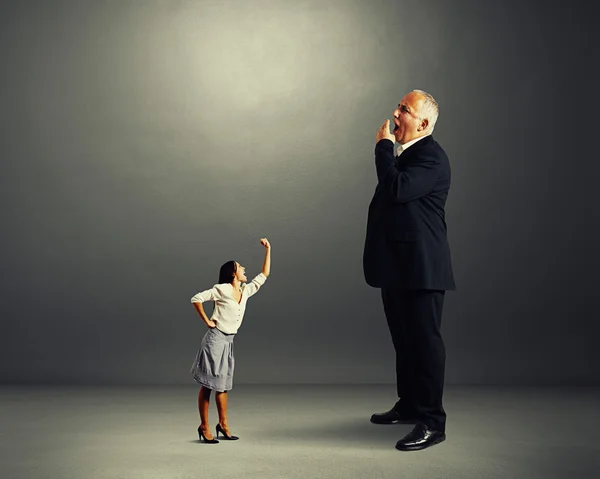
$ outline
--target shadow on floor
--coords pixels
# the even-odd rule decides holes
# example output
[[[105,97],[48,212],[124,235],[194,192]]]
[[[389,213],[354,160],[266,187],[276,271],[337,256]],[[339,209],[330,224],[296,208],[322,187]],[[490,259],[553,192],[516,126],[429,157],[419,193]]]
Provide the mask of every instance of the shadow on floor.
[[[378,445],[393,447],[398,440],[411,431],[414,426],[406,424],[384,425],[373,424],[367,419],[354,417],[342,420],[332,420],[315,424],[309,424],[301,425],[295,424],[287,426],[281,425],[276,426],[270,425],[263,430],[256,429],[243,431],[245,435],[252,436],[260,435],[264,439],[269,439],[278,441],[303,442],[330,442],[336,444],[342,443]]]

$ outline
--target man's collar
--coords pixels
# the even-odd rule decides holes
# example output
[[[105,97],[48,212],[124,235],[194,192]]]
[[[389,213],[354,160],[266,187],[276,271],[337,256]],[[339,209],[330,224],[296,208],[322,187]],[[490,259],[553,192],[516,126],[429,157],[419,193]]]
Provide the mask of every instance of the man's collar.
[[[408,148],[416,143],[421,140],[428,137],[429,136],[431,136],[431,133],[422,136],[414,139],[404,144],[399,145],[397,149],[397,155],[399,155]]]

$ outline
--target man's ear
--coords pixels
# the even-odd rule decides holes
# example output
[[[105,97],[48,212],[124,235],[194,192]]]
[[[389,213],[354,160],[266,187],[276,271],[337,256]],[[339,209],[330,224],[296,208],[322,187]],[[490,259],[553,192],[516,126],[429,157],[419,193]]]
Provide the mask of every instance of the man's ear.
[[[427,129],[429,124],[429,123],[428,119],[423,119],[420,124],[418,128],[418,131],[423,131]]]

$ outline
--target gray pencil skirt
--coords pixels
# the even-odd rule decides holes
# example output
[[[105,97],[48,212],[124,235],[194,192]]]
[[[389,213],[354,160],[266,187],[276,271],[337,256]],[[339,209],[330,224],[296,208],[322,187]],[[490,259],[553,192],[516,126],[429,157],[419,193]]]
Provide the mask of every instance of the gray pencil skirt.
[[[212,390],[220,392],[227,391],[232,389],[234,368],[235,363],[234,354],[233,341],[235,334],[228,334],[224,333],[217,328],[212,328],[207,330],[203,338],[195,360],[190,371],[194,380],[199,384]]]

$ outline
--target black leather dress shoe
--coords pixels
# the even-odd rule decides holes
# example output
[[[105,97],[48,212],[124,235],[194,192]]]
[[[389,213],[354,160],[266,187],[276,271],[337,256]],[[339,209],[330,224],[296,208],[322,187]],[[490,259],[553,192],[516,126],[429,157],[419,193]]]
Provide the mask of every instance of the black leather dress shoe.
[[[370,421],[376,424],[413,424],[417,422],[416,418],[412,415],[400,413],[393,408],[387,412],[381,413],[376,413],[372,415]]]
[[[446,436],[444,432],[432,430],[423,424],[421,422],[415,426],[413,430],[395,444],[396,449],[403,451],[415,451],[424,449],[439,443],[445,440]]]

